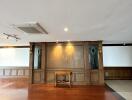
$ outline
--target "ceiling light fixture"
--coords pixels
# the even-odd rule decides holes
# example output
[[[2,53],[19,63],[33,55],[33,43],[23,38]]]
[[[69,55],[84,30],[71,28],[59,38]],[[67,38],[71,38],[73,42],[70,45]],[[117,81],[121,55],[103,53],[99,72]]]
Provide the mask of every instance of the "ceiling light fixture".
[[[126,44],[127,43],[123,43],[124,47]]]
[[[2,33],[7,36],[7,38],[8,40],[11,36],[11,38],[15,38],[16,40],[17,41],[21,39],[16,35],[15,34],[11,35],[10,34]]]
[[[56,43],[58,43],[58,40],[56,40]]]
[[[70,42],[70,40],[68,40],[66,41]]]
[[[64,29],[65,32],[68,32],[69,29],[66,27]]]

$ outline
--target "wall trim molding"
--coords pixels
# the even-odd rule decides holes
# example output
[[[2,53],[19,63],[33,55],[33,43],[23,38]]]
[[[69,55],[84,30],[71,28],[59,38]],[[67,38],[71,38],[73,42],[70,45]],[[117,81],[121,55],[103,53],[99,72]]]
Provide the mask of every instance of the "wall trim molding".
[[[132,43],[121,43],[119,44],[101,44],[104,46],[132,46]]]
[[[14,66],[0,66],[0,69],[26,69],[30,67],[27,66],[22,66],[18,67]]]
[[[9,68],[0,68],[0,77],[29,77],[29,67],[11,67]]]
[[[127,68],[132,69],[132,66],[106,66],[108,67],[104,67],[104,69],[129,69]]]
[[[30,48],[30,46],[0,46],[0,48]]]
[[[119,80],[117,79],[122,80],[131,80],[132,78],[132,67],[127,67],[123,66],[125,67],[104,67],[104,69],[105,75],[104,73],[105,80]]]

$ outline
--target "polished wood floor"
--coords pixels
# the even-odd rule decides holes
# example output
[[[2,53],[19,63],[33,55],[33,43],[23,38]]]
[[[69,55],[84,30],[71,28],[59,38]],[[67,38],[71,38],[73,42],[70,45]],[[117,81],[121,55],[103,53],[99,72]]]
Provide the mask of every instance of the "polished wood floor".
[[[64,87],[66,88],[57,87],[57,88],[51,85],[47,85],[41,84],[29,85],[28,87],[28,79],[22,78],[15,78],[11,79],[5,78],[4,79],[0,79],[0,100],[121,100],[118,95],[114,95],[115,93],[110,90],[110,89],[105,86],[73,86],[72,88]]]
[[[28,84],[28,79],[26,78],[0,78],[0,100],[28,100],[28,85],[27,82]]]

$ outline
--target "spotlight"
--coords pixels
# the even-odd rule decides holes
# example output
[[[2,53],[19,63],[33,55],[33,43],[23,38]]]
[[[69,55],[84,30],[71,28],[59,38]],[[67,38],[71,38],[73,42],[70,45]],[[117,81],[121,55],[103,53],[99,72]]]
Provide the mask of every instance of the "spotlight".
[[[65,32],[68,32],[69,29],[66,27],[64,29]]]
[[[9,36],[7,36],[7,39],[9,39]]]
[[[57,43],[60,41],[56,40],[56,44]]]
[[[18,38],[17,35],[13,34],[14,35],[3,33],[3,34],[8,37],[6,37],[7,39],[11,38],[15,38],[17,42],[19,40],[20,40],[19,36]]]
[[[123,43],[124,47],[126,44],[127,43]]]
[[[70,40],[68,40],[66,41],[70,42]]]

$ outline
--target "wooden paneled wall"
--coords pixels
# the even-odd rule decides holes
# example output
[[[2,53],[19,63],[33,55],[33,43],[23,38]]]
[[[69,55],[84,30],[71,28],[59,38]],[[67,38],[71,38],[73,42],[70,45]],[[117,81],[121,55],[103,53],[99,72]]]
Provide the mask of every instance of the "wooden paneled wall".
[[[30,69],[33,71],[30,71],[30,82],[33,83],[51,83],[53,84],[55,80],[55,72],[58,71],[63,71],[68,70],[72,71],[73,75],[72,76],[72,80],[73,84],[81,85],[92,84],[104,84],[104,73],[103,69],[102,50],[102,42],[100,41],[88,41],[86,42],[65,42],[57,43],[53,42],[39,43],[30,43]],[[98,56],[99,68],[94,70],[91,69],[89,61],[89,45],[93,45],[93,44],[97,45],[98,51],[99,49]],[[33,45],[38,45],[38,44],[42,45],[41,69],[33,69],[32,63],[33,65]]]
[[[29,67],[10,67],[8,68],[0,68],[0,77],[27,77],[28,79],[29,75]]]
[[[48,45],[47,48],[47,68],[58,68],[56,69],[61,68],[84,68],[84,54],[83,52],[84,50],[82,45],[78,46],[80,45],[75,46],[71,45],[62,46],[61,44],[56,44],[58,45]]]
[[[114,79],[121,79],[119,80],[128,79],[132,79],[132,67],[124,67],[126,66],[122,67],[115,67],[117,66],[113,67],[107,67],[109,66],[105,67],[104,66],[105,75],[104,73],[105,79],[105,80]]]
[[[30,69],[29,72],[29,82],[30,84],[39,83],[45,83],[46,81],[46,71],[45,73],[46,69],[46,58],[45,60],[46,56],[46,44],[44,43],[30,43],[30,56],[29,69]],[[42,46],[41,47],[41,69],[34,69],[33,67],[34,53],[34,48],[32,48],[36,45]]]
[[[72,80],[74,83],[75,84],[82,84],[86,83],[85,77],[85,73],[84,68],[85,70],[84,61],[84,46],[81,44],[73,45],[72,43],[62,44],[55,44],[57,43],[52,44],[48,43],[50,44],[47,44],[47,64],[46,68],[47,76],[47,82],[50,83],[54,83],[55,77],[55,72],[58,71],[71,70],[73,72],[72,76]]]

